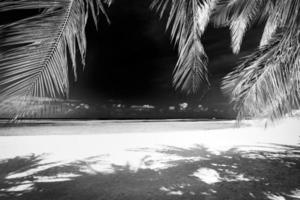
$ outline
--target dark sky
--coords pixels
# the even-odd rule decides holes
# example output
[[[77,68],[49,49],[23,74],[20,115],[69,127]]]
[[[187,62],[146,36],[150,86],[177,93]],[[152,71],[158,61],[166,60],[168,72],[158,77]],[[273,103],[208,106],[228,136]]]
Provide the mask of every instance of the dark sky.
[[[156,96],[158,94],[170,88],[172,69],[176,62],[177,56],[176,50],[170,45],[168,35],[165,33],[163,24],[158,19],[149,9],[145,1],[125,0],[118,0],[107,10],[112,24],[107,24],[104,19],[100,20],[98,33],[95,29],[91,20],[87,29],[88,45],[87,66],[78,83],[74,85],[74,92],[77,87],[81,89],[85,88],[91,90],[93,94],[97,93],[96,95],[108,98],[125,100],[130,99],[143,99]]]

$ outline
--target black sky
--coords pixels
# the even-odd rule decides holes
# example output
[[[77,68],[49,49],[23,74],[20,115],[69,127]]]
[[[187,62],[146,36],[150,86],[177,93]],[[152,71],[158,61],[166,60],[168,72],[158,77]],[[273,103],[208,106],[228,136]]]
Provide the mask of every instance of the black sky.
[[[165,33],[164,26],[149,8],[149,4],[145,1],[135,0],[118,0],[108,9],[108,14],[112,24],[107,24],[104,18],[100,20],[98,33],[95,29],[91,20],[88,26],[87,31],[88,45],[87,68],[80,78],[79,82],[74,85],[74,92],[78,91],[77,88],[81,91],[88,90],[97,96],[114,99],[127,100],[134,100],[149,99],[150,101],[162,94],[170,93],[169,95],[173,95],[171,88],[171,81],[172,69],[176,62],[177,56],[177,51],[170,43],[168,35]]]

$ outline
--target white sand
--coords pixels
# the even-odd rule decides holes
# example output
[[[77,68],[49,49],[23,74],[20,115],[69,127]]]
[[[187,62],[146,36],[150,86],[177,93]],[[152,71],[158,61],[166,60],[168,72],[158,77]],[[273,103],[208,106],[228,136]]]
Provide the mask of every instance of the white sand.
[[[73,125],[48,126],[34,127],[35,126],[21,127],[0,128],[0,160],[12,158],[18,156],[43,155],[43,159],[40,164],[48,164],[43,166],[32,169],[19,173],[18,172],[10,174],[6,179],[28,176],[55,166],[76,161],[88,160],[91,164],[88,168],[82,170],[89,173],[101,172],[102,173],[113,173],[112,165],[129,166],[131,170],[137,170],[143,168],[150,168],[156,170],[170,167],[170,161],[177,161],[188,158],[177,155],[167,155],[159,151],[170,148],[168,147],[189,149],[198,146],[202,146],[208,148],[212,153],[217,154],[232,148],[237,148],[241,150],[254,150],[267,149],[271,151],[281,151],[285,149],[274,148],[274,144],[285,145],[299,145],[300,141],[300,121],[296,119],[289,119],[284,121],[276,126],[266,129],[261,126],[256,126],[253,121],[251,127],[233,128],[234,122],[217,122],[219,129],[214,130],[205,130],[208,125],[213,122],[157,122],[145,123],[133,122],[129,124],[125,123],[112,122],[108,125],[102,126],[104,122],[77,122],[82,125],[71,126]],[[208,177],[203,177],[203,169],[199,169],[199,173],[194,175],[208,182],[217,182],[218,175],[213,173],[213,180]],[[65,181],[68,176],[77,176],[70,174],[66,175],[56,176],[58,182],[59,178]],[[194,156],[187,159],[201,160],[201,156]],[[110,128],[115,126],[119,129],[109,130],[105,131],[105,127]],[[52,181],[52,177],[44,177],[46,181]],[[223,125],[227,127],[224,130],[219,128]],[[4,136],[6,135],[16,135],[14,136]],[[143,132],[143,125],[145,129]]]

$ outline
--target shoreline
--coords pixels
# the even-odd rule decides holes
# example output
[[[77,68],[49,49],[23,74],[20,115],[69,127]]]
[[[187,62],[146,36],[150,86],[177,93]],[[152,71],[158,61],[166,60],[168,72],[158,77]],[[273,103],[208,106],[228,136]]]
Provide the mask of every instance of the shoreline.
[[[82,135],[107,134],[144,133],[168,132],[195,131],[222,130],[233,129],[237,128],[236,121],[232,120],[180,120],[167,119],[163,120],[27,120],[14,123],[6,123],[6,121],[0,120],[0,136],[18,136],[61,135]],[[239,128],[252,127],[253,121],[244,121]]]

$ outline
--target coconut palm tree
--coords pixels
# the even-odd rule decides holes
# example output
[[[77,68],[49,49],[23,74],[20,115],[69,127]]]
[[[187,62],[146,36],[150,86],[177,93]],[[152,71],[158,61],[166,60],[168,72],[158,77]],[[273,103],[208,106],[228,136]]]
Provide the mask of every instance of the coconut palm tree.
[[[197,93],[202,86],[209,85],[207,64],[208,60],[204,47],[201,42],[201,38],[208,24],[212,23],[217,27],[230,27],[233,53],[238,54],[246,31],[254,24],[259,23],[265,24],[265,28],[260,45],[254,53],[245,58],[243,63],[237,67],[234,71],[224,78],[224,91],[229,92],[241,118],[249,115],[258,116],[262,115],[274,119],[279,118],[299,107],[299,20],[300,0],[283,1],[278,0],[152,0],[151,8],[159,12],[161,17],[167,16],[167,29],[170,29],[172,39],[178,47],[179,57],[175,68],[173,81],[174,87],[188,94]],[[104,5],[110,5],[113,0],[60,0],[56,1],[38,0],[6,0],[0,2],[0,12],[18,9],[41,9],[40,14],[0,27],[0,49],[7,49],[1,52],[0,63],[0,81],[1,97],[17,96],[46,97],[68,96],[68,71],[67,54],[69,50],[74,73],[76,76],[76,64],[75,59],[77,42],[83,63],[86,51],[86,43],[84,31],[89,9],[96,22],[100,10],[105,14]]]

